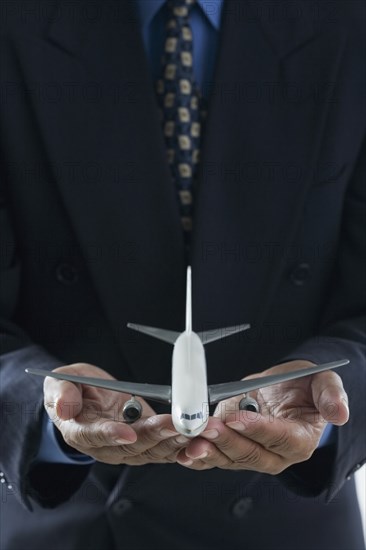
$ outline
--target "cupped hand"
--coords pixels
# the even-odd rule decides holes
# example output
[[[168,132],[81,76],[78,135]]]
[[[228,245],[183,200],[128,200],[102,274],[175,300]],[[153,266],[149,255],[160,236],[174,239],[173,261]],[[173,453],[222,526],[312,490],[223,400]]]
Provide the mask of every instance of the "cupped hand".
[[[234,470],[251,470],[276,475],[291,465],[309,459],[317,447],[327,422],[340,426],[347,422],[349,416],[347,395],[343,387],[341,378],[333,370],[320,373],[267,387],[250,393],[250,396],[257,400],[260,408],[260,413],[239,410],[240,396],[221,402],[217,407],[204,432],[179,453],[177,459],[181,465],[198,470],[202,470],[215,467]],[[306,361],[294,361],[282,364],[250,377],[265,376],[308,367],[313,364]]]
[[[157,415],[154,411],[143,399],[139,399],[143,407],[141,419],[131,425],[123,422],[122,409],[130,395],[104,389],[46,377],[44,384],[44,402],[47,413],[61,433],[64,440],[70,447],[99,461],[111,464],[120,464],[139,465],[151,463],[175,462],[177,454],[188,441],[176,432],[171,420],[171,415]],[[105,371],[91,364],[79,363],[55,369],[54,371],[81,376],[99,377],[106,379],[114,379]]]

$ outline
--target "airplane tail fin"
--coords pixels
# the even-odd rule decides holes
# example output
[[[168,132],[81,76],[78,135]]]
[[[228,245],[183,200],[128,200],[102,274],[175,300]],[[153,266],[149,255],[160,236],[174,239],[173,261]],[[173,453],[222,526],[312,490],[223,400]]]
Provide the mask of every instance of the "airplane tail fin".
[[[192,331],[192,291],[191,272],[191,268],[189,265],[187,268],[186,296],[186,326],[185,328],[186,332],[191,333]]]

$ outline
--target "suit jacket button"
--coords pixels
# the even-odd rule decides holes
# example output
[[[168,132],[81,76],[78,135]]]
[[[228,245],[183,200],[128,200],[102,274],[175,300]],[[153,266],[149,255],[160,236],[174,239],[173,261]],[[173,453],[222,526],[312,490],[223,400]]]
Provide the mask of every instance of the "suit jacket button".
[[[132,508],[132,502],[127,498],[122,498],[113,504],[112,509],[113,513],[118,516],[122,516],[125,513]]]
[[[238,519],[242,519],[251,509],[253,506],[253,499],[249,497],[245,497],[236,501],[232,507],[231,511],[233,516]]]
[[[296,286],[302,286],[306,283],[310,276],[310,265],[307,263],[300,263],[294,268],[290,274],[290,279],[292,283]]]
[[[351,479],[352,474],[353,475],[365,464],[366,460],[363,460],[363,461],[357,464],[348,472],[347,477],[346,475],[347,480]]]
[[[71,264],[66,263],[62,263],[57,266],[56,271],[56,277],[58,281],[62,284],[67,285],[73,285],[77,283],[79,279],[79,273],[77,268]]]

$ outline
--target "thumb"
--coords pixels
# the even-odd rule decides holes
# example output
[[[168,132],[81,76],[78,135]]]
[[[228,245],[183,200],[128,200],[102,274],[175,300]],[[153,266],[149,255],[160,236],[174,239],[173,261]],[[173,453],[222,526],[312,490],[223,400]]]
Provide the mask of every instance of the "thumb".
[[[67,381],[58,380],[46,376],[44,384],[44,404],[47,412],[51,420],[54,421],[58,419],[63,420],[69,420],[74,418],[82,411],[82,391],[81,386]]]
[[[315,404],[316,402],[320,415],[328,422],[340,426],[346,423],[349,418],[348,397],[343,387],[342,381],[338,374],[328,370],[327,372],[319,373],[313,377],[312,386],[313,398]]]

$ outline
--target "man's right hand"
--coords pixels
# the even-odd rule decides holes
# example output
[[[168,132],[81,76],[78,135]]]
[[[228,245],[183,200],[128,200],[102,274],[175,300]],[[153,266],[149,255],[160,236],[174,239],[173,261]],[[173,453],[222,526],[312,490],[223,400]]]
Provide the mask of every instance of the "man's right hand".
[[[108,390],[47,377],[44,383],[44,403],[48,415],[60,431],[65,442],[70,446],[82,453],[92,457],[98,461],[113,464],[140,465],[150,463],[175,462],[177,454],[189,441],[177,433],[172,423],[171,415],[157,415],[151,407],[143,400],[139,399],[143,406],[142,417],[132,425],[122,422],[122,411],[124,403],[129,399],[130,395]],[[114,379],[108,373],[93,365],[81,363],[54,369],[59,372],[81,376],[99,377],[106,379]]]

